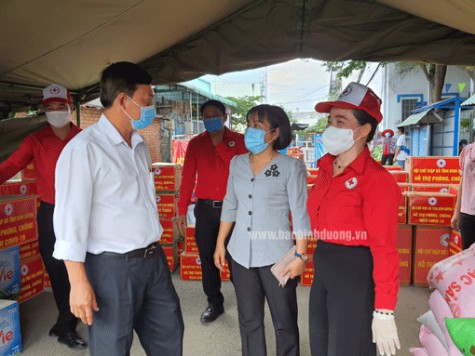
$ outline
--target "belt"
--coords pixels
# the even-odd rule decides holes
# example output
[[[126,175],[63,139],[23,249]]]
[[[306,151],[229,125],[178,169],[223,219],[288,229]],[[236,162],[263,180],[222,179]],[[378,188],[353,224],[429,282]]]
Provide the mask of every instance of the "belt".
[[[199,201],[200,202],[213,207],[214,208],[222,208],[223,201],[216,200],[202,199],[198,199]]]
[[[108,252],[104,252],[99,255],[112,256],[134,257],[136,258],[138,257],[146,259],[150,257],[155,253],[157,248],[159,244],[160,243],[156,242],[147,246],[147,247],[134,250],[121,254],[122,253]]]

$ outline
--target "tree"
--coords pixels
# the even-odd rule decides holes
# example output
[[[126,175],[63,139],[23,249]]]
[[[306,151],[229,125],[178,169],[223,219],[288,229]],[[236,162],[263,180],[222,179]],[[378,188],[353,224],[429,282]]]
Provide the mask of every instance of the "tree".
[[[336,72],[336,78],[340,80],[343,78],[348,78],[354,71],[358,70],[359,74],[357,82],[359,83],[364,72],[367,66],[367,62],[365,61],[350,60],[350,61],[341,62],[329,61],[323,63],[323,66],[326,67],[327,71],[332,72]]]
[[[247,125],[246,120],[246,116],[248,111],[253,107],[259,104],[263,97],[261,96],[245,96],[241,97],[226,97],[230,100],[234,101],[238,105],[232,109],[231,120],[232,124],[236,126],[233,127],[245,126]]]

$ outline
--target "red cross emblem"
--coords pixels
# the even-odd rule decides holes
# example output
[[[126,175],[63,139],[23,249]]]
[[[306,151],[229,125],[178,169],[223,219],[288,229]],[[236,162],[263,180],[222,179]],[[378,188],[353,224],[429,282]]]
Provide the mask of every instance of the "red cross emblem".
[[[358,183],[358,181],[356,177],[355,177],[348,179],[345,183],[346,188],[348,189],[352,189],[356,187]]]
[[[4,207],[4,211],[6,215],[6,216],[10,216],[13,212],[13,206],[12,204],[8,204]]]
[[[50,93],[53,94],[57,94],[61,91],[60,90],[58,87],[54,86],[50,88]]]

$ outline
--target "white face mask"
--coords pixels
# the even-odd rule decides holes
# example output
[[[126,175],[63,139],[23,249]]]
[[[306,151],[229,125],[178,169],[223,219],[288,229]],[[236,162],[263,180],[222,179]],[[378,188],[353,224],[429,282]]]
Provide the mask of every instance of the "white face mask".
[[[70,121],[70,110],[68,106],[68,111],[47,111],[45,112],[47,119],[48,123],[57,128],[61,128],[67,125]]]
[[[392,137],[391,136],[391,134],[389,133],[385,133],[385,137],[388,138]]]
[[[353,133],[357,131],[359,128],[355,130],[341,128],[337,128],[333,126],[328,126],[330,127],[326,128],[322,135],[322,142],[325,149],[331,154],[335,156],[347,151],[353,146],[355,142],[353,138]]]

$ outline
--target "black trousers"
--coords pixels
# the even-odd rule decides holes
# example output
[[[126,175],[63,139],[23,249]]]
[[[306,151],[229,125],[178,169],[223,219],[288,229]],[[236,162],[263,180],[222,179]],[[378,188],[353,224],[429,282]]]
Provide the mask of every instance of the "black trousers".
[[[57,320],[58,332],[62,330],[75,330],[78,319],[71,313],[69,303],[70,285],[66,268],[62,260],[58,260],[53,257],[54,246],[56,239],[53,226],[53,219],[54,205],[49,203],[41,202],[38,212],[37,217],[39,240],[39,245],[40,253],[47,271],[50,277],[52,290],[59,313]]]
[[[382,155],[381,165],[393,165],[394,154],[389,154],[387,155]]]
[[[221,208],[216,208],[203,202],[199,199],[194,208],[194,212],[196,220],[195,225],[195,237],[200,256],[202,273],[202,283],[204,292],[207,297],[208,303],[217,306],[224,304],[224,297],[221,291],[221,281],[220,272],[214,263],[214,256],[220,224]],[[231,272],[232,268],[229,262],[228,263]],[[226,240],[228,240],[232,232],[231,232]]]
[[[475,244],[475,216],[463,213],[461,213],[460,216],[460,228],[462,240],[462,248],[464,249],[468,249],[474,242]]]
[[[309,306],[309,326],[311,355],[316,356],[376,356],[376,348],[372,341],[372,314],[374,307],[373,259],[369,249],[365,247],[349,247],[323,242],[319,240],[314,255],[315,274],[310,293]]]
[[[93,323],[89,328],[89,349],[92,356],[129,356],[133,338],[133,330],[135,330],[147,355],[151,356],[156,355],[180,356],[184,353],[182,348],[184,329],[182,314],[178,296],[171,280],[171,276],[163,249],[159,244],[152,254],[144,258],[143,254],[136,255],[103,253],[98,255],[87,254],[85,264],[86,273],[94,291],[99,310],[93,314]]]
[[[243,356],[267,356],[265,335],[264,314],[264,304],[266,299],[270,310],[275,333],[277,356],[298,356],[300,352],[299,345],[299,331],[297,322],[298,312],[296,289],[299,278],[289,280],[284,288],[280,287],[276,279],[270,270],[271,266],[258,267],[247,269],[231,259],[234,276],[234,284],[237,300],[242,352]]]

